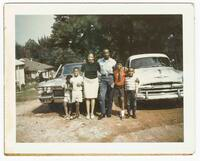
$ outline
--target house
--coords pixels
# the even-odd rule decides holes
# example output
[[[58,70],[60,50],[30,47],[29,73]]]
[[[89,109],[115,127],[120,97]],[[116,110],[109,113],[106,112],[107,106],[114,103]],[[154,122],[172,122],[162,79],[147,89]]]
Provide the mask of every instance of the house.
[[[44,79],[48,79],[52,77],[54,72],[54,67],[50,65],[45,64],[35,61],[31,59],[26,58],[23,58],[19,60],[22,61],[25,65],[25,75],[26,81],[30,81],[36,79],[41,74]]]
[[[16,59],[15,62],[15,74],[16,86],[21,90],[22,85],[25,85],[25,74],[24,70],[25,64],[19,60]]]

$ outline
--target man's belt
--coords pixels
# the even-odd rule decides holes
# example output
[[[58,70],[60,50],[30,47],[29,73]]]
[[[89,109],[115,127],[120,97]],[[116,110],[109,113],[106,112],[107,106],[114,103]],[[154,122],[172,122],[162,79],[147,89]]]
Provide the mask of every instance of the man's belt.
[[[108,74],[102,74],[101,76],[103,77],[114,76],[114,74],[110,73]]]
[[[115,83],[115,88],[120,88],[120,89],[124,88],[124,85],[116,85]]]

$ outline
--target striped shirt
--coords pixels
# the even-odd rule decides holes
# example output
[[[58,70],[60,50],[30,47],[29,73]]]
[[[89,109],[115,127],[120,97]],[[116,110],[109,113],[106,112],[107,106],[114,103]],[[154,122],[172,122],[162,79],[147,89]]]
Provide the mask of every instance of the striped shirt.
[[[125,90],[136,90],[138,88],[139,84],[139,79],[137,77],[133,76],[131,77],[127,76],[125,80]]]

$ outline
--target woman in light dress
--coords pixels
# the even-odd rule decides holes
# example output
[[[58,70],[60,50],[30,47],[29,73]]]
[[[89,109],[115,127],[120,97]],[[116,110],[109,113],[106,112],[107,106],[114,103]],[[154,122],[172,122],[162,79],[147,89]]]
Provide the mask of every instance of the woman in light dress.
[[[84,78],[83,85],[84,83],[84,95],[86,103],[87,116],[85,117],[88,119],[93,119],[94,117],[94,113],[95,101],[96,97],[97,99],[99,86],[98,77],[98,73],[100,69],[100,68],[99,64],[95,61],[95,58],[93,53],[89,53],[87,57],[87,59],[86,63],[82,65],[81,70],[83,72]]]

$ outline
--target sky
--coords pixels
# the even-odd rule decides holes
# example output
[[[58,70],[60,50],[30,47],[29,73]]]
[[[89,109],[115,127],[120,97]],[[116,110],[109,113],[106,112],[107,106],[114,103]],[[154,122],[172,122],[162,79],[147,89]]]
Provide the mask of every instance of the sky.
[[[29,39],[33,39],[37,42],[39,38],[44,37],[42,36],[47,36],[51,34],[51,26],[53,25],[54,21],[54,16],[52,15],[17,15],[15,18],[16,39],[16,42],[21,45],[25,45],[25,44]]]

